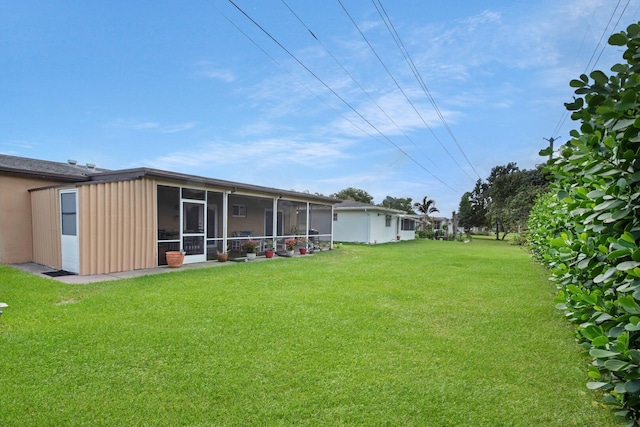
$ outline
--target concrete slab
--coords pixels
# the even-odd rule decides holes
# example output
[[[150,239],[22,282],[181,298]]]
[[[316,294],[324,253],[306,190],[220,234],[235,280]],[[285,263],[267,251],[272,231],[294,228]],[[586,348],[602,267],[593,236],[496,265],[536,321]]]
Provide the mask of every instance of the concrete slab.
[[[146,275],[170,273],[188,269],[201,268],[215,268],[238,264],[236,259],[236,262],[232,261],[222,262],[214,261],[186,264],[178,268],[171,268],[167,266],[162,266],[154,268],[128,271],[107,274],[89,275],[82,276],[78,275],[74,275],[51,277],[43,273],[58,271],[37,263],[30,263],[10,264],[10,266],[35,275],[48,279],[70,284],[84,284],[123,279],[137,277]],[[246,262],[256,262],[273,261],[278,259],[287,258],[282,256],[276,256],[270,260],[262,256],[252,260],[242,259]]]

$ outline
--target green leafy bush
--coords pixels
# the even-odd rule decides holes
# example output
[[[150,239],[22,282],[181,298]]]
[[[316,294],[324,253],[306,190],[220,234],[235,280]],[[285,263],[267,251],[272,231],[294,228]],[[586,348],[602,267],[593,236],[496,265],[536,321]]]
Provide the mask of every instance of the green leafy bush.
[[[557,304],[577,326],[577,337],[594,360],[587,373],[592,380],[587,384],[588,388],[605,392],[605,401],[620,408],[617,414],[629,420],[629,425],[635,425],[640,417],[640,127],[640,25],[633,24],[624,32],[610,36],[609,43],[616,46],[627,46],[623,56],[627,63],[613,65],[611,77],[597,70],[570,82],[577,96],[573,102],[566,105],[573,118],[581,123],[580,129],[571,132],[571,140],[562,148],[560,157],[549,162],[548,171],[553,175],[552,191],[538,198],[529,218],[530,244],[536,258],[548,266],[559,289]],[[541,155],[549,155],[549,150],[542,150]]]
[[[435,234],[433,230],[422,230],[418,232],[418,234],[419,238],[428,239],[434,239]]]

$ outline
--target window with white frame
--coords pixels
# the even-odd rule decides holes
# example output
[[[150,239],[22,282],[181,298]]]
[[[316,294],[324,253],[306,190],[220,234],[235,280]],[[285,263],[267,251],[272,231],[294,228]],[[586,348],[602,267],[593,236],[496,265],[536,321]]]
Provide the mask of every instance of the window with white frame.
[[[232,205],[232,216],[235,217],[246,217],[246,206],[244,205]]]
[[[413,219],[407,218],[403,218],[401,224],[401,230],[406,231],[415,231],[415,220]]]
[[[391,215],[386,215],[385,218],[385,226],[387,227],[391,227],[391,217],[392,219]]]
[[[338,219],[338,214],[339,213],[335,212],[333,214],[333,221],[337,221]]]

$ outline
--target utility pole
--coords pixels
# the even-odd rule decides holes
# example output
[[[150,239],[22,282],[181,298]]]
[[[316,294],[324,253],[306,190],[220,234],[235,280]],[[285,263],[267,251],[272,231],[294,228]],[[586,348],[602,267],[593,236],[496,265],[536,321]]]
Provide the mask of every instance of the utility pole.
[[[561,137],[559,136],[557,137],[553,137],[546,139],[548,138],[542,138],[549,142],[550,146],[550,149],[549,160],[552,160],[553,156],[554,145],[554,141],[555,141]]]

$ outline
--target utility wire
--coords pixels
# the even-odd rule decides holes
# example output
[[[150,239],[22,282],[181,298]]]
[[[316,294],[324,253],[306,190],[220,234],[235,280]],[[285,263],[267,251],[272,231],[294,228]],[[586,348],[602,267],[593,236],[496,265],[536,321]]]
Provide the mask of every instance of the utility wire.
[[[583,74],[587,74],[587,71],[595,69],[595,67],[606,47],[606,42],[603,46],[603,40],[606,34],[610,31],[609,27],[619,7],[622,0],[618,0],[617,4],[612,12],[596,46],[584,70]],[[557,134],[564,124],[566,120],[570,115],[570,114],[566,109],[561,116],[552,134],[553,135]],[[630,0],[628,0],[614,26],[614,29],[618,25],[628,6],[629,6]],[[599,49],[600,51],[592,67],[591,64],[595,57]]]
[[[349,18],[365,41],[381,64],[387,72],[405,98],[436,140],[457,166],[473,181],[475,181],[459,163],[455,159],[439,138],[437,136],[414,104],[400,85],[384,62],[371,44],[343,4],[341,0],[337,0],[345,13]]]
[[[377,136],[373,135],[340,112],[317,94],[295,75],[287,70],[272,56],[244,31],[237,25],[225,14],[209,0],[206,1],[222,16],[257,48],[275,64],[282,69],[291,77],[295,80],[312,95],[325,104],[337,114],[356,128],[365,134],[383,143],[385,141],[380,141]]]
[[[248,19],[268,37],[317,80],[336,97],[370,126],[380,135],[394,146],[409,159],[439,182],[459,195],[461,193],[452,187],[434,174],[384,134],[372,123],[358,111],[310,69],[274,37],[249,15],[232,0],[228,0],[234,7]]]
[[[378,13],[402,54],[404,58],[415,77],[418,83],[426,95],[441,121],[454,142],[467,162],[467,163],[479,178],[482,179],[462,148],[434,99],[412,58],[405,46],[402,40],[380,0],[377,0],[378,4],[377,5],[375,0],[371,0]]]
[[[628,6],[629,6],[630,0],[627,0],[627,2],[612,29],[615,30],[625,13]],[[603,53],[607,45],[608,44],[604,44],[599,54],[594,63],[593,67],[595,70],[595,68]],[[615,9],[614,12],[615,14]]]
[[[305,28],[309,33],[324,49],[336,63],[351,79],[360,89],[378,108],[396,127],[416,148],[420,149],[425,157],[434,165],[436,164],[433,161],[422,149],[395,121],[380,105],[362,85],[357,80],[335,56],[331,52],[316,35],[306,24],[293,10],[287,3],[285,0],[281,0],[282,2],[293,15]]]
[[[590,67],[591,63],[593,60],[599,48],[602,43],[603,39],[608,32],[609,27],[618,8],[620,6],[621,0],[618,1],[608,21],[606,26],[603,31],[597,44],[585,68],[584,74],[586,74],[589,69],[595,69],[595,62],[593,67]]]

